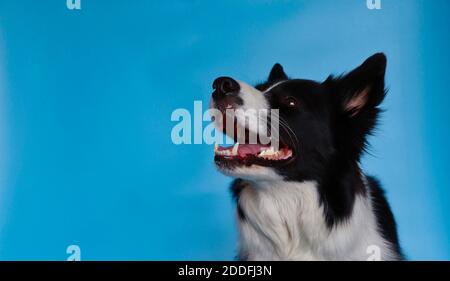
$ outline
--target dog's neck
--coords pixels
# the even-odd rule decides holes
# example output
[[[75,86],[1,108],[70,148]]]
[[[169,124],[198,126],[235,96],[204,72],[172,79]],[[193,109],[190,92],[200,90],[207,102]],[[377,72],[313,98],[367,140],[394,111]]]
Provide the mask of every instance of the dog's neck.
[[[292,251],[300,247],[304,241],[302,232],[312,229],[304,225],[310,222],[323,220],[323,216],[317,195],[315,182],[308,182],[298,183],[279,181],[258,181],[256,182],[248,182],[248,185],[241,191],[238,202],[242,214],[239,219],[240,238],[240,252],[241,258],[253,260],[254,259],[286,259],[295,258]]]
[[[383,243],[376,230],[376,222],[371,207],[370,200],[365,196],[355,196],[353,204],[354,210],[344,223],[340,223],[330,228],[326,220],[323,203],[320,198],[317,182],[313,181],[298,182],[280,181],[256,181],[246,182],[239,194],[238,202],[240,239],[239,244],[239,255],[241,259],[256,260],[302,260],[365,259],[367,247],[372,244],[379,245]]]

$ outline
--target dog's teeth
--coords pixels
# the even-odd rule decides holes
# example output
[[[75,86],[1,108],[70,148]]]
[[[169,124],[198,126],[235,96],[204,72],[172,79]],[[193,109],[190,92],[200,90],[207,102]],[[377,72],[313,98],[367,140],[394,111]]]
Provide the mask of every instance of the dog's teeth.
[[[236,156],[234,155],[238,155],[238,153],[239,143],[236,143],[233,147],[231,154],[231,155]]]
[[[284,160],[290,158],[292,155],[292,151],[290,150],[285,151],[283,150],[275,150],[275,148],[274,147],[270,147],[260,152],[257,156],[263,159],[270,160]]]
[[[259,156],[270,156],[275,154],[276,153],[273,147],[271,147],[267,149],[262,151],[263,152],[260,152]]]
[[[214,151],[217,152],[218,152],[218,147],[219,147],[217,143],[214,145]]]

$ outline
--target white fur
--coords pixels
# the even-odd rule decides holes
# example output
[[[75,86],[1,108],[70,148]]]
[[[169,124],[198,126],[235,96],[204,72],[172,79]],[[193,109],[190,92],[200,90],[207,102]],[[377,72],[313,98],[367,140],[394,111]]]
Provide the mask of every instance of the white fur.
[[[331,231],[326,225],[323,208],[320,204],[316,183],[312,181],[300,183],[275,180],[262,181],[248,181],[248,186],[243,189],[239,197],[239,203],[245,215],[245,220],[239,220],[239,252],[241,256],[251,260],[367,260],[371,257],[367,252],[370,247],[379,247],[381,260],[391,260],[396,258],[395,254],[390,248],[390,244],[382,238],[378,231],[370,197],[356,196],[353,212],[347,221],[337,224]]]
[[[286,80],[280,81],[272,85],[263,92],[266,93],[270,91],[274,88],[280,85],[285,82],[287,81]]]
[[[237,107],[235,112],[238,128],[242,129],[247,128],[252,134],[250,134],[250,139],[249,143],[256,143],[256,135],[260,135],[260,140],[264,140],[264,136],[266,136],[267,128],[267,117],[270,109],[265,94],[275,87],[286,81],[281,81],[271,86],[263,92],[241,81],[236,81],[239,83],[240,87],[239,97],[243,100],[243,104]],[[271,132],[271,138],[267,138],[265,144],[270,142],[274,147],[278,147],[278,138],[273,136],[277,136],[279,128],[277,126],[277,119],[272,119],[275,130]],[[244,140],[238,135],[238,142],[242,142]]]
[[[239,97],[243,100],[243,104],[235,112],[237,121],[239,126],[248,128],[249,131],[255,133],[255,135],[262,132],[265,132],[266,128],[266,122],[258,122],[261,110],[266,110],[269,108],[268,103],[264,95],[264,93],[242,81],[236,81],[239,83],[240,87]]]
[[[260,91],[252,86],[251,86],[246,83],[241,81],[236,81],[239,83],[240,87],[240,96],[244,102],[241,108],[245,110],[250,109],[258,110],[262,109],[266,109],[268,108],[268,104],[266,99],[264,96],[263,92]]]

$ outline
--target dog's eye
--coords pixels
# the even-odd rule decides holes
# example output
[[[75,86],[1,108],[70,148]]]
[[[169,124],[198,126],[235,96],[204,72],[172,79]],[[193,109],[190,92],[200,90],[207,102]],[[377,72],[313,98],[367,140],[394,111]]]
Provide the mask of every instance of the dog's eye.
[[[289,96],[284,98],[284,104],[287,106],[291,108],[297,108],[298,106],[298,100],[295,98],[291,96]]]

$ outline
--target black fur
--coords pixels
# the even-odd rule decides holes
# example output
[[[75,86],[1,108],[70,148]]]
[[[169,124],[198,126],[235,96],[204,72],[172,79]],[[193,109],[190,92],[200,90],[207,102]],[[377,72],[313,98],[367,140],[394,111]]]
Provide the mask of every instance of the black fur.
[[[370,188],[370,193],[374,210],[377,220],[377,224],[384,238],[388,241],[390,241],[395,248],[394,250],[398,253],[402,260],[405,258],[400,245],[397,233],[397,229],[395,219],[388,202],[385,196],[385,193],[381,186],[379,182],[376,178],[369,176],[367,178]]]
[[[241,221],[245,220],[246,218],[245,214],[242,208],[239,204],[238,200],[241,192],[247,185],[246,182],[241,179],[237,179],[233,181],[233,182],[230,189],[232,194],[233,200],[234,198],[236,205],[237,203],[237,212],[238,216]]]

